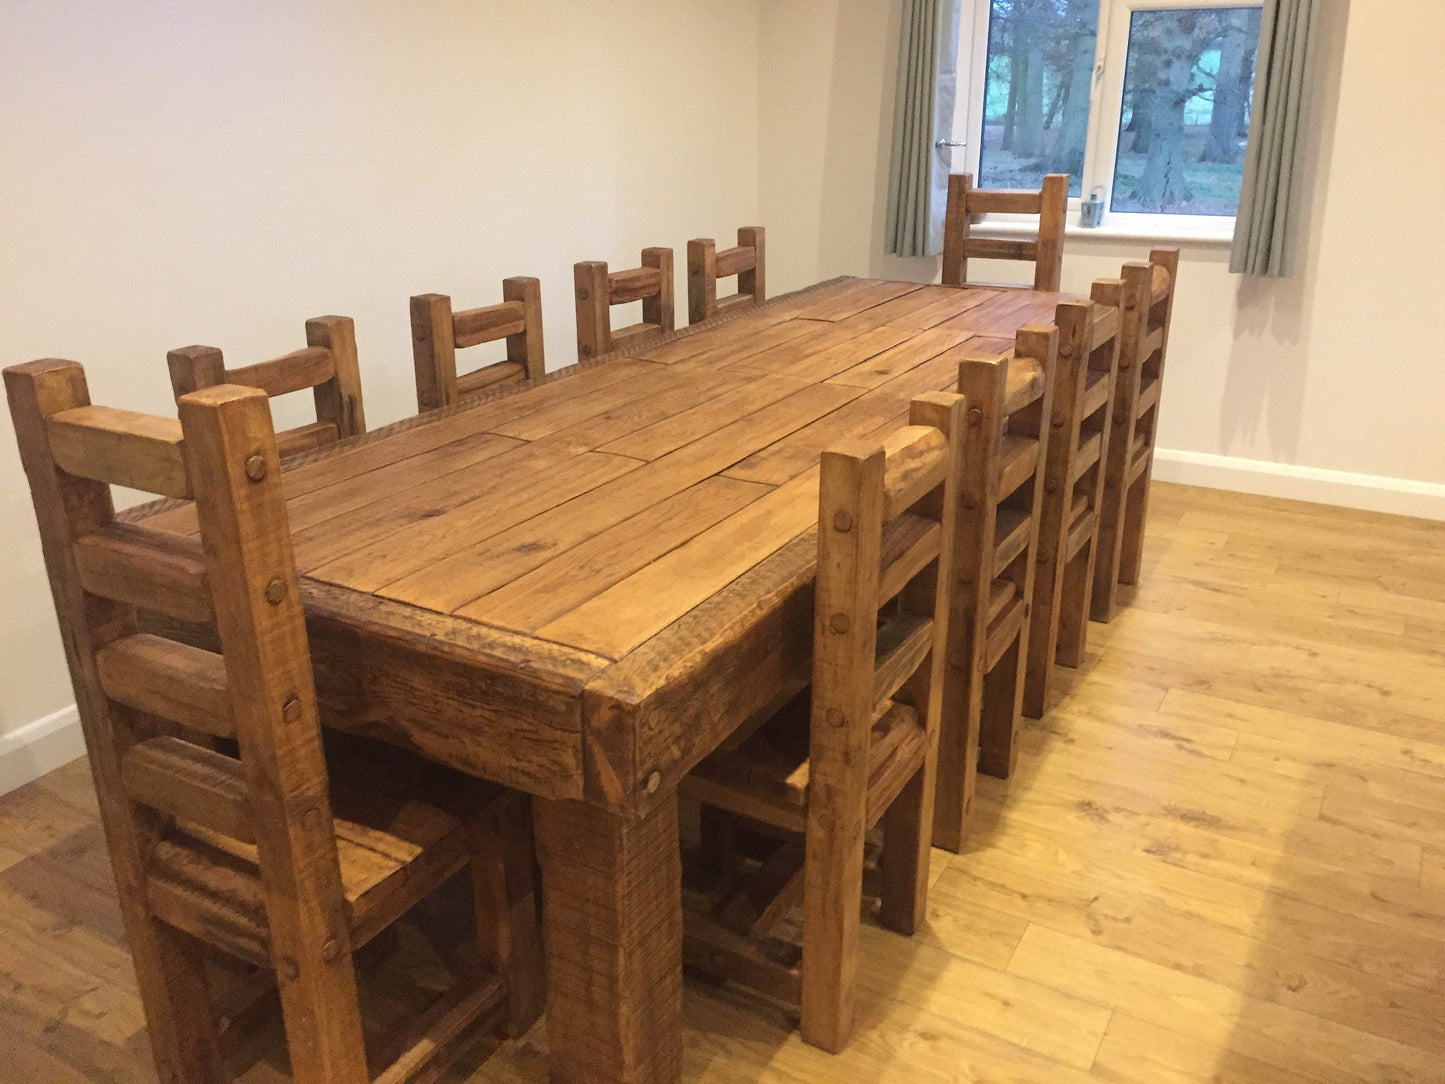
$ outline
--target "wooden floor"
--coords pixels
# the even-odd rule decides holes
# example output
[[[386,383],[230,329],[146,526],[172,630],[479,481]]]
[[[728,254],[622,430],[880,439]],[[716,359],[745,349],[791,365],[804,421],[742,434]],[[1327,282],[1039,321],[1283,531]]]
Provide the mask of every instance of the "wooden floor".
[[[838,1059],[804,1046],[780,1015],[733,991],[688,983],[686,1079],[702,1081],[1018,1081],[1033,1084],[1247,1082],[1445,1082],[1445,525],[1159,484],[1155,488],[1143,582],[1132,605],[1109,626],[1091,626],[1091,667],[1064,675],[1071,688],[1043,723],[1030,725],[1016,778],[982,781],[975,834],[965,855],[936,854],[929,926],[912,941],[866,926],[857,1039]],[[155,1081],[83,760],[0,799],[0,1082]],[[543,1026],[452,1073],[450,1083],[546,1080]]]

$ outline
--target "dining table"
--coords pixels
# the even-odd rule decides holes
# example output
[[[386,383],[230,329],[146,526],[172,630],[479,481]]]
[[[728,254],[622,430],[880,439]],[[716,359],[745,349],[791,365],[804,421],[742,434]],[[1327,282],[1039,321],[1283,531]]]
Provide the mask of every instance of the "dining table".
[[[1051,322],[1061,294],[844,277],[672,332],[639,336],[614,351],[476,401],[414,417],[287,461],[284,483],[323,723],[398,743],[434,761],[529,793],[542,882],[551,1074],[556,1081],[675,1082],[682,1060],[682,916],[677,789],[684,775],[742,724],[775,704],[809,673],[820,452],[845,438],[877,439],[905,422],[912,396],[955,388],[960,358],[1008,351],[1020,326]],[[194,510],[185,505],[144,512],[146,526],[194,532]]]

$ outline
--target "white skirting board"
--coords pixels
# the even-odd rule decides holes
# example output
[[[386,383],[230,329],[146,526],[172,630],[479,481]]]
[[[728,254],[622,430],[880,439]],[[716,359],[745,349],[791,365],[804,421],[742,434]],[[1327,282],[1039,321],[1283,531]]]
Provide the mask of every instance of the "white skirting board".
[[[76,707],[72,705],[36,720],[0,737],[0,794],[7,793],[84,754],[85,747]]]
[[[1157,480],[1436,520],[1445,522],[1445,484],[1432,483],[1161,448],[1155,451],[1153,477]]]

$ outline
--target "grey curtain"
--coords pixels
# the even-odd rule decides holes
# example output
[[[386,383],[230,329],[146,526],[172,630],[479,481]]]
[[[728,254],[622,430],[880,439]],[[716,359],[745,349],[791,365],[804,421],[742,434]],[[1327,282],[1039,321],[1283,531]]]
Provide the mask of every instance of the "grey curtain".
[[[903,0],[903,11],[888,202],[887,253],[903,256],[925,256],[941,252],[951,149],[937,146],[939,140],[950,140],[957,83],[957,40],[961,0]]]
[[[1302,156],[1308,106],[1312,95],[1317,64],[1312,39],[1316,21],[1316,0],[1265,0],[1262,13],[1253,108],[1229,270],[1254,276],[1287,277],[1293,273],[1302,208],[1303,163]]]

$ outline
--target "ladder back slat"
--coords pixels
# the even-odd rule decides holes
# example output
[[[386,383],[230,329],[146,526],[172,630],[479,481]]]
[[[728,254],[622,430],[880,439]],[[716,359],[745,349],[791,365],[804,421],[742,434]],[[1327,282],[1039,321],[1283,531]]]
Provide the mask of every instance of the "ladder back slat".
[[[892,520],[944,482],[948,466],[949,446],[947,438],[938,429],[927,426],[905,426],[888,435],[884,443],[885,460],[884,475],[885,505],[884,520]]]
[[[879,589],[880,605],[893,598],[939,554],[943,535],[942,527],[938,522],[924,517],[906,513],[885,524],[880,560]]]
[[[236,736],[224,660],[220,655],[148,633],[140,633],[109,643],[96,654],[96,665],[100,684],[106,695],[119,703],[221,738]]]
[[[972,189],[969,195],[970,210],[980,213],[1025,214],[1036,215],[1040,213],[1042,204],[1042,193],[1038,190],[1002,189]]]
[[[1002,238],[974,237],[969,240],[969,257],[974,258],[1031,261],[1036,258],[1038,250],[1037,241]]]
[[[1000,498],[1007,497],[1035,472],[1039,458],[1039,442],[1035,439],[1010,435],[1003,437],[998,490]]]
[[[751,269],[757,265],[757,250],[751,247],[736,246],[716,253],[716,277],[730,277]]]
[[[611,273],[608,278],[610,304],[614,306],[636,301],[655,295],[661,288],[661,275],[656,268],[640,267]]]
[[[241,764],[238,760],[179,738],[164,736],[141,742],[128,751],[122,760],[122,778],[128,792],[136,801],[186,821],[197,824],[242,842],[255,842],[255,832]]]
[[[331,422],[319,421],[281,432],[276,435],[276,441],[279,457],[285,458],[325,446],[340,439],[340,432],[337,426]]]
[[[457,376],[457,386],[459,397],[464,398],[480,394],[490,389],[503,387],[526,377],[526,371],[521,365],[510,362],[501,362]]]
[[[73,549],[83,588],[92,594],[152,610],[186,621],[202,623],[212,620],[214,612],[206,562],[198,540],[131,524],[116,522],[77,540]]]
[[[517,301],[505,301],[500,304],[456,312],[453,316],[453,336],[456,349],[463,349],[524,332],[526,328],[526,314],[524,305]]]
[[[319,347],[307,347],[276,358],[235,369],[226,370],[225,383],[260,389],[272,397],[314,387],[332,379],[337,371],[331,350]]]
[[[928,617],[915,614],[901,614],[879,629],[876,648],[873,687],[873,704],[875,713],[884,710],[886,702],[891,699],[918,668],[932,645],[933,623]]]
[[[59,468],[75,476],[176,498],[190,498],[192,491],[180,425],[173,420],[108,407],[84,406],[50,415],[47,426],[51,454]]]

